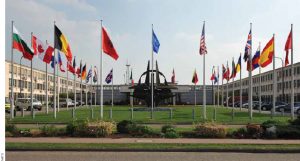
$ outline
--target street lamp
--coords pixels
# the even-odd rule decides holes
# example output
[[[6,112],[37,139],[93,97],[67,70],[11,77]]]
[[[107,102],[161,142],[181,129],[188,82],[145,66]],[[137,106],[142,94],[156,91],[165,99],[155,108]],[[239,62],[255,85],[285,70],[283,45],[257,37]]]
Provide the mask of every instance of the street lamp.
[[[23,56],[20,58],[20,65],[19,63],[20,67],[20,78],[19,89],[20,87],[19,97],[21,97],[21,95],[22,93],[21,94],[22,88],[21,83],[22,85],[21,80],[22,82],[22,78],[21,74],[22,76],[21,71],[21,63]]]
[[[284,63],[283,59],[279,57],[274,57],[281,60],[282,64],[282,68],[281,72],[282,82],[281,89],[282,87],[282,101],[285,102],[284,91],[284,72],[283,67],[284,69]]]

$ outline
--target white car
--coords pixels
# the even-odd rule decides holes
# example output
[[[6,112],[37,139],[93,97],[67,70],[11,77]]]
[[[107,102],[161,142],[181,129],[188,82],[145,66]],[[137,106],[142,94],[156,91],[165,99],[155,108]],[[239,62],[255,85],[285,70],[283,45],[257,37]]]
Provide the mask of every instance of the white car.
[[[23,110],[27,110],[30,111],[31,109],[31,98],[17,98],[16,103],[15,101],[16,110],[21,110],[23,107]],[[38,100],[34,98],[33,99],[33,103],[32,101],[33,108],[38,110],[41,111],[42,109],[42,103]]]

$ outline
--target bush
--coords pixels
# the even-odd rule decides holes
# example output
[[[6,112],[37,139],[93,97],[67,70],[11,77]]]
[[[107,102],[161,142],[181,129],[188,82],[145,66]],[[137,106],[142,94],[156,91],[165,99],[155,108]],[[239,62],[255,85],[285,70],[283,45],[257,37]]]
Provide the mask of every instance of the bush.
[[[292,125],[295,125],[300,126],[300,115],[298,115],[297,119],[290,121],[291,126]]]
[[[260,125],[250,124],[249,123],[246,127],[247,131],[247,134],[249,138],[254,138],[256,139],[261,137],[263,133],[262,127],[261,129]]]
[[[247,129],[245,128],[240,128],[237,130],[232,132],[232,137],[234,138],[243,139],[241,138],[246,138],[247,136]]]
[[[151,128],[147,126],[141,125],[131,124],[133,125],[131,125],[128,127],[129,133],[130,134],[135,137],[157,137],[160,135],[157,133]]]
[[[13,124],[7,124],[5,128],[6,133],[7,132],[11,132],[9,133],[13,134],[19,133],[19,131],[15,125]]]
[[[118,133],[127,134],[129,133],[129,129],[128,128],[134,124],[136,124],[132,121],[128,120],[124,120],[120,122],[117,124],[117,131]]]
[[[64,130],[60,128],[56,128],[54,125],[48,126],[49,125],[44,125],[41,129],[40,127],[41,133],[41,135],[45,136],[49,136],[52,137],[65,135],[65,131]]]
[[[196,136],[198,137],[211,138],[225,138],[227,133],[227,129],[223,126],[212,124],[201,124],[197,125],[194,131],[196,132]]]
[[[261,125],[261,127],[265,130],[268,128],[279,125],[283,125],[285,123],[275,120],[270,120],[263,122]]]
[[[171,129],[175,131],[175,126],[171,125],[164,125],[163,127],[162,125],[161,131],[162,133],[166,133],[167,131],[167,130]]]
[[[86,120],[76,120],[78,121],[74,121],[68,124],[66,128],[66,134],[70,136],[85,136],[86,134],[86,130],[88,126],[88,121]]]
[[[115,124],[110,122],[99,121],[99,122],[89,124],[87,130],[87,136],[94,137],[103,137],[108,136],[112,134],[115,127]]]
[[[299,126],[277,126],[276,133],[276,134],[278,138],[291,139],[300,139],[300,130]]]
[[[42,135],[42,131],[39,129],[30,129],[30,136],[33,137],[40,137]]]

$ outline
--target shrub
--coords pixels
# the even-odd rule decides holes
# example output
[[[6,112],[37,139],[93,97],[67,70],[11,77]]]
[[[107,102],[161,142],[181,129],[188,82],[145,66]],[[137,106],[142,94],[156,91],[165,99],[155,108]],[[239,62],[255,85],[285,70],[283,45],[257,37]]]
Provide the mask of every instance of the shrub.
[[[87,136],[98,137],[104,137],[112,134],[115,127],[115,124],[111,122],[108,122],[100,121],[98,122],[89,124],[87,130]]]
[[[175,131],[175,126],[168,124],[170,125],[166,125],[162,126],[161,131],[162,133],[166,133],[167,131],[167,130],[171,129]]]
[[[136,124],[132,121],[128,120],[124,120],[120,122],[117,124],[117,132],[119,133],[128,134],[129,133],[129,129],[128,128],[134,124]]]
[[[270,120],[263,122],[261,125],[261,127],[265,130],[268,128],[279,125],[283,125],[285,123],[275,120]]]
[[[298,115],[297,119],[290,121],[291,126],[292,125],[296,125],[300,126],[300,115]]]
[[[5,137],[13,137],[14,135],[10,132],[6,131],[5,133]]]
[[[11,134],[15,134],[20,132],[19,131],[15,125],[13,124],[7,124],[5,128],[5,131],[10,132]]]
[[[76,120],[78,121],[74,121],[68,124],[66,128],[66,134],[72,136],[85,136],[86,134],[86,130],[88,126],[88,121],[86,120]]]
[[[277,126],[276,133],[276,134],[278,138],[293,139],[299,139],[300,137],[300,130],[299,126]]]
[[[232,137],[234,138],[243,139],[241,138],[246,138],[247,136],[247,132],[246,128],[240,128],[237,130],[232,132]]]
[[[172,129],[174,128],[169,128],[171,129],[166,129],[168,130],[164,133],[164,137],[167,138],[179,138],[180,137],[178,133],[174,130]]]
[[[42,131],[39,129],[30,129],[30,136],[35,137],[40,137],[42,135]]]
[[[157,133],[151,128],[147,126],[141,125],[131,124],[133,125],[131,125],[128,127],[129,133],[130,134],[135,137],[156,137],[160,135]]]
[[[54,125],[48,126],[49,125],[44,125],[41,129],[40,127],[41,135],[46,136],[54,137],[55,136],[60,136],[65,134],[64,130],[60,128],[56,128]]]
[[[247,134],[249,138],[254,138],[256,139],[261,137],[263,133],[262,127],[261,129],[260,125],[250,124],[249,123],[246,127],[247,131]]]
[[[197,137],[212,138],[225,138],[227,133],[227,129],[223,126],[212,124],[200,124],[198,125],[197,125],[195,129],[196,135]]]

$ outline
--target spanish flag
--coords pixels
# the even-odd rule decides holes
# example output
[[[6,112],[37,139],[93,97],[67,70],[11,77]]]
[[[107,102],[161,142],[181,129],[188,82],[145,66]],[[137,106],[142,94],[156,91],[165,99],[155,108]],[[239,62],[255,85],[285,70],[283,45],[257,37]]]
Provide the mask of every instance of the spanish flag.
[[[273,59],[274,53],[274,37],[272,37],[272,39],[267,43],[262,52],[260,56],[260,58],[259,63],[261,67],[265,67],[271,63]]]
[[[68,42],[66,38],[59,29],[56,25],[54,25],[55,29],[55,37],[54,35],[55,43],[55,48],[65,53],[67,60],[71,62],[72,60],[72,55],[70,47]]]

